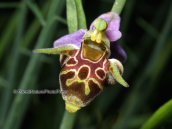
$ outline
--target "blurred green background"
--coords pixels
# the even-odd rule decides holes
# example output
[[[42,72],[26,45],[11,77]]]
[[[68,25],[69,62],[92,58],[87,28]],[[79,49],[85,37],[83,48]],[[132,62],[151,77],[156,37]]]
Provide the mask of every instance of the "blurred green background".
[[[42,90],[47,89],[51,90],[60,89],[59,84],[59,74],[61,68],[59,62],[59,55],[32,54],[32,50],[36,48],[48,48],[53,47],[53,42],[60,37],[69,33],[68,30],[66,16],[66,0],[1,0],[0,5],[0,129],[58,129],[62,120],[65,109],[65,105],[63,100],[61,94],[44,94],[40,95],[36,94],[32,95],[17,94],[13,94],[13,89],[20,89],[27,90],[31,89]],[[172,56],[172,0],[163,1],[149,0],[127,0],[121,14],[121,25],[120,30],[122,33],[122,37],[118,42],[127,53],[128,59],[124,66],[124,73],[123,77],[131,87],[125,88],[117,84],[104,88],[104,91],[87,106],[78,111],[74,124],[74,129],[139,129],[150,117],[155,111],[172,98],[172,64],[171,60]],[[85,13],[88,30],[92,21],[100,15],[110,11],[114,3],[114,0],[83,0],[83,8]],[[158,124],[157,129],[172,129],[172,117],[169,117]],[[172,115],[172,106],[170,111]]]

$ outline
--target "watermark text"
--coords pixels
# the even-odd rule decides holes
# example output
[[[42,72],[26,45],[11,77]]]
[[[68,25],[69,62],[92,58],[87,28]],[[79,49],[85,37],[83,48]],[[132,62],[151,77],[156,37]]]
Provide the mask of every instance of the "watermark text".
[[[19,90],[15,89],[13,91],[14,94],[67,94],[67,91],[62,91],[58,89],[54,90],[50,90],[46,89],[42,90],[35,90],[31,89],[29,90],[25,90],[17,89]]]

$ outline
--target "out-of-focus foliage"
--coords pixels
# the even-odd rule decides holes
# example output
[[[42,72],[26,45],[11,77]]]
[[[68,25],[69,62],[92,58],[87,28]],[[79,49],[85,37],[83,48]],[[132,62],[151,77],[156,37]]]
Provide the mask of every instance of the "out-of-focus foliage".
[[[0,74],[0,129],[35,129],[39,128],[46,129],[55,129],[59,128],[65,109],[65,105],[60,94],[32,94],[22,95],[13,94],[13,89],[19,89],[28,90],[32,89],[41,90],[47,89],[52,90],[60,89],[59,84],[59,73],[61,68],[59,62],[59,55],[32,54],[32,50],[36,48],[46,48],[53,47],[53,41],[68,33],[66,10],[66,0],[49,0],[45,1],[39,0],[4,0],[0,2]],[[130,87],[125,88],[118,84],[104,88],[104,91],[92,102],[86,107],[78,111],[74,123],[74,128],[81,129],[111,129],[137,129],[142,127],[149,119],[155,121],[156,117],[151,116],[158,110],[157,120],[160,120],[162,115],[162,120],[155,128],[172,129],[172,119],[171,115],[165,116],[161,114],[163,110],[172,113],[172,107],[165,109],[164,104],[172,98],[171,85],[172,87],[172,71],[171,67],[172,49],[172,4],[171,0],[161,1],[127,0],[121,14],[121,25],[120,30],[122,33],[122,38],[118,41],[128,55],[128,59],[124,66],[124,79],[129,83]],[[115,0],[97,0],[95,1],[87,0],[82,1],[88,29],[92,21],[98,16],[111,10]],[[79,7],[79,0],[71,0],[77,2],[76,7],[77,11],[74,13],[80,13],[80,15],[84,15]],[[79,23],[78,29],[86,23]],[[84,20],[79,17],[80,20]]]

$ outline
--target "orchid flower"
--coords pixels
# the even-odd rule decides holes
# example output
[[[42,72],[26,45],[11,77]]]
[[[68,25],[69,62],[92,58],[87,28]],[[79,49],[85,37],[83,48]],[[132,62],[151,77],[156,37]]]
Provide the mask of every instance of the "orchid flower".
[[[122,34],[119,30],[120,24],[120,18],[118,14],[113,12],[109,12],[101,15],[93,21],[89,29],[91,30],[81,29],[71,34],[66,35],[58,39],[54,43],[54,48],[51,48],[34,50],[34,52],[38,53],[61,54],[60,61],[62,68],[60,74],[60,85],[61,91],[67,91],[67,94],[62,94],[63,99],[65,100],[66,108],[68,111],[72,113],[89,104],[95,97],[99,95],[103,88],[111,84],[115,84],[117,82],[126,87],[129,85],[123,80],[122,76],[123,72],[123,68],[122,64],[126,61],[127,57],[125,52],[122,48],[116,41],[120,38]]]

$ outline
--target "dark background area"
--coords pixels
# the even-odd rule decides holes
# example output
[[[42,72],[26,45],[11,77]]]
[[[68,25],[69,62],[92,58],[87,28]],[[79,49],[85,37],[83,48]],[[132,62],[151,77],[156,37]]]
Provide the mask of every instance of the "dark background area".
[[[148,0],[128,0],[125,5],[121,14],[121,25],[120,30],[122,33],[122,38],[118,42],[127,53],[128,59],[124,64],[124,72],[123,77],[131,87],[125,88],[118,84],[106,87],[100,95],[86,107],[79,110],[75,121],[74,128],[79,129],[107,129],[111,128],[120,129],[139,129],[157,109],[172,98],[172,64],[171,60],[172,56],[172,22],[170,22],[172,15],[172,4],[171,0],[162,1]],[[5,108],[8,114],[12,106],[12,103],[16,95],[11,91],[6,95],[6,88],[12,83],[13,89],[18,89],[28,65],[30,59],[33,53],[32,52],[43,27],[34,14],[26,5],[27,11],[22,33],[20,34],[21,39],[17,39],[19,27],[19,13],[14,13],[22,7],[22,1],[16,0],[1,0],[0,5],[0,78],[0,111],[2,105],[6,102],[6,98],[10,93],[9,105]],[[18,111],[23,110],[19,124],[13,128],[30,129],[35,129],[39,128],[46,129],[55,129],[59,128],[65,109],[65,104],[60,94],[46,94],[36,95],[28,95],[25,106],[19,108]],[[59,82],[60,65],[59,62],[59,55],[42,55],[37,62],[42,64],[35,69],[35,75],[29,84],[31,89],[43,90],[46,89],[53,90],[60,89]],[[83,0],[83,7],[85,12],[88,30],[92,21],[100,15],[110,11],[115,0]],[[44,48],[48,48],[53,47],[53,42],[62,36],[68,34],[68,30],[66,22],[66,5],[62,4],[60,16],[65,21],[55,20],[58,23],[52,28]],[[47,1],[37,0],[31,0],[40,8],[45,20],[52,0]],[[166,120],[156,129],[172,129],[172,118]],[[17,63],[15,63],[14,54],[16,49],[18,52]],[[37,24],[28,33],[28,31],[36,20]],[[4,3],[14,3],[9,6],[1,6]],[[18,50],[15,45],[16,41],[20,41]],[[46,7],[44,14],[41,10]],[[13,64],[17,64],[15,69]]]

